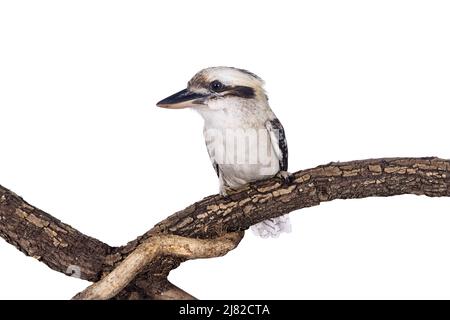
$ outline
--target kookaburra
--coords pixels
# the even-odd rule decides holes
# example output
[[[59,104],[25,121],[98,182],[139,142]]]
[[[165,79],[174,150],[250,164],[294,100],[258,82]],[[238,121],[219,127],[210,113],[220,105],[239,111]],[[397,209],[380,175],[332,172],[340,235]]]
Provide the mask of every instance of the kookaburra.
[[[268,98],[263,88],[264,83],[262,79],[248,71],[230,67],[213,67],[199,71],[188,83],[187,88],[164,99],[157,103],[158,107],[174,109],[191,108],[197,111],[204,118],[204,133],[207,149],[214,168],[219,178],[220,189],[221,195],[227,195],[251,182],[273,176],[278,174],[284,178],[288,177],[288,152],[286,139],[283,127],[271,109],[268,103]],[[290,224],[288,215],[267,220],[252,226],[252,230],[261,237],[276,237],[282,232],[290,232]]]

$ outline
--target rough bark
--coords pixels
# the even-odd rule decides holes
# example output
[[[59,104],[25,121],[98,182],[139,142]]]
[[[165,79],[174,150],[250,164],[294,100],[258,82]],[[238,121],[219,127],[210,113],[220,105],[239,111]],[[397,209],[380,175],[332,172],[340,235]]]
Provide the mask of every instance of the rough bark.
[[[237,193],[224,198],[218,195],[210,196],[172,215],[135,240],[121,247],[111,247],[104,243],[83,234],[44,212],[30,205],[14,193],[0,186],[0,236],[26,254],[46,263],[52,269],[69,274],[80,269],[80,278],[96,282],[114,269],[139,245],[151,236],[158,234],[169,234],[187,237],[209,239],[215,238],[229,232],[244,230],[255,223],[296,210],[336,199],[342,199],[391,196],[405,194],[424,195],[434,197],[449,196],[450,161],[437,158],[391,158],[387,159],[373,159],[340,163],[333,163],[294,173],[290,183],[285,183],[278,177],[254,183]],[[171,296],[170,292],[182,296],[184,292],[167,281],[167,274],[182,262],[184,258],[162,255],[154,260],[124,289],[115,297],[121,299],[131,299],[144,298],[158,299]]]

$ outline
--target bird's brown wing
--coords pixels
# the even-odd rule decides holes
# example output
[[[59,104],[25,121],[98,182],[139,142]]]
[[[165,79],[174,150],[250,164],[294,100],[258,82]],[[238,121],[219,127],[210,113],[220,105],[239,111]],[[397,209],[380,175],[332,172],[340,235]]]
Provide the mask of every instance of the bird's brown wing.
[[[271,139],[272,145],[277,155],[279,160],[280,170],[283,171],[288,171],[288,150],[286,137],[284,129],[280,121],[276,118],[266,122],[266,127],[269,132]]]

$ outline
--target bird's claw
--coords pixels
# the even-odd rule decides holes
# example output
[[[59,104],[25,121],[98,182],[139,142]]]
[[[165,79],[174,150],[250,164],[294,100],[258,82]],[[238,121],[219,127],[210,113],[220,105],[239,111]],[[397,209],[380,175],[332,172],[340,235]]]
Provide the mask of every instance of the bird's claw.
[[[234,194],[239,193],[239,190],[237,190],[227,186],[226,186],[222,187],[220,194],[222,194],[220,195],[227,199],[230,199],[230,196]]]
[[[283,185],[287,185],[292,183],[294,178],[293,174],[286,171],[280,171],[275,175],[279,178],[282,179],[283,183]]]

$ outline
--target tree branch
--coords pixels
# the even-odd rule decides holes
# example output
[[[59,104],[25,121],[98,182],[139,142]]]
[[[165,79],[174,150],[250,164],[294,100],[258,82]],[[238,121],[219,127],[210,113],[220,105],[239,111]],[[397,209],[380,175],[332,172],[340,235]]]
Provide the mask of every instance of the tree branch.
[[[236,232],[234,233],[228,233],[218,238],[209,240],[188,238],[174,235],[153,235],[147,239],[141,244],[123,261],[115,269],[102,279],[89,287],[75,296],[74,299],[79,300],[100,300],[111,299],[121,291],[125,286],[129,284],[144,267],[159,256],[166,256],[181,257],[187,260],[193,259],[219,257],[224,255],[228,252],[236,247],[244,236],[243,232]],[[179,297],[181,289],[177,289],[177,294]],[[175,288],[171,288],[173,293]]]
[[[81,279],[97,282],[118,266],[141,244],[154,235],[169,234],[192,238],[211,239],[222,236],[228,232],[241,231],[258,222],[285,214],[289,212],[336,199],[343,199],[391,196],[405,194],[423,195],[437,197],[450,195],[450,161],[437,158],[385,158],[337,163],[333,163],[297,172],[293,176],[293,181],[287,185],[277,177],[251,184],[238,193],[225,197],[217,195],[208,197],[172,215],[135,240],[122,247],[111,247],[104,243],[83,234],[44,212],[30,205],[14,193],[0,186],[0,236],[26,254],[40,260],[55,270],[70,274],[79,270]],[[168,273],[185,260],[185,256],[158,255],[115,297],[121,299],[130,299],[143,298],[158,299],[171,296],[173,292],[183,292],[167,281]]]

